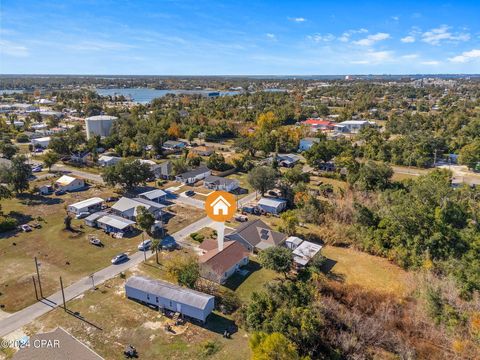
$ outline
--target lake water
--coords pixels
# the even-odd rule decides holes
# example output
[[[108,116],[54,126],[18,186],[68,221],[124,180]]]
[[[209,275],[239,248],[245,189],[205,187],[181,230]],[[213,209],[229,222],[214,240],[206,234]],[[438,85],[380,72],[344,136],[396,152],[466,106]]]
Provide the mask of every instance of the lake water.
[[[168,89],[162,90],[147,88],[110,88],[106,89],[98,88],[96,90],[99,95],[104,96],[109,96],[122,95],[130,98],[134,101],[140,103],[150,103],[153,99],[162,97],[168,94],[198,94],[207,96],[208,94],[214,92],[218,92],[213,90],[174,90]],[[239,91],[218,91],[220,94],[220,96],[226,96],[239,94]]]

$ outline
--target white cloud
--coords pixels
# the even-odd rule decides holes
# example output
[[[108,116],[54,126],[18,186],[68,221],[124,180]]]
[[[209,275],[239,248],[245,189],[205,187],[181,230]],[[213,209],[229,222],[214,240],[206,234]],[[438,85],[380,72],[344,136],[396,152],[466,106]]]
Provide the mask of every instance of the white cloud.
[[[340,41],[344,42],[348,42],[353,34],[362,33],[368,33],[368,30],[364,28],[360,28],[360,29],[353,30],[349,30],[343,33],[339,38]]]
[[[470,34],[466,33],[453,33],[449,31],[450,27],[446,25],[441,26],[430,30],[422,34],[422,41],[427,43],[431,45],[439,45],[443,41],[453,42],[466,41],[470,40]]]
[[[0,40],[0,46],[2,53],[14,57],[27,57],[29,56],[29,52],[27,47],[15,43],[7,40]]]
[[[412,43],[416,41],[414,40],[416,40],[414,36],[408,35],[410,36],[407,36],[403,38],[401,38],[401,42],[406,43]]]
[[[354,44],[362,46],[371,46],[377,42],[380,41],[390,38],[390,34],[386,33],[376,33],[378,34],[374,34],[367,36],[368,37],[353,42]]]
[[[472,49],[474,50],[464,52],[460,55],[458,55],[452,58],[449,58],[449,61],[454,62],[461,63],[465,63],[471,61],[475,59],[480,59],[480,49]]]
[[[299,22],[299,23],[307,21],[308,20],[302,17],[297,17],[295,18],[289,18],[289,20],[295,22]]]
[[[362,55],[360,59],[351,61],[352,64],[364,64],[368,65],[377,64],[393,60],[393,52],[391,51],[369,51]]]
[[[411,60],[416,59],[420,56],[417,54],[405,54],[407,55],[403,55],[402,58],[404,59]]]
[[[438,61],[434,60],[431,60],[427,61],[422,61],[421,64],[424,65],[431,65],[433,66],[438,65],[441,63]]]
[[[308,35],[307,38],[308,39],[318,43],[319,42],[329,42],[335,40],[335,36],[334,35],[329,33],[321,35],[323,34],[316,33],[318,34]]]
[[[135,47],[135,46],[123,43],[106,41],[99,41],[93,40],[95,41],[82,41],[75,44],[71,44],[67,46],[70,49],[78,51],[112,51],[125,50],[130,49]]]
[[[277,39],[275,34],[271,33],[267,33],[266,36],[268,38],[271,40],[275,41]]]

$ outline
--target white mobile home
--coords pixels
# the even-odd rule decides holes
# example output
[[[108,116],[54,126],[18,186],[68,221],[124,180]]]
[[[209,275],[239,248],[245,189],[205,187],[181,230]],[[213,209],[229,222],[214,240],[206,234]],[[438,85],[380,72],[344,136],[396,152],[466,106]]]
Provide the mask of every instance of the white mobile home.
[[[99,228],[100,228],[107,232],[124,233],[130,231],[135,223],[134,221],[117,216],[109,214],[104,216],[97,219],[96,222]]]
[[[81,189],[85,187],[85,183],[83,179],[81,179],[65,175],[62,175],[55,183],[55,187],[60,190],[69,191],[76,191]]]
[[[101,210],[102,205],[104,201],[103,199],[98,197],[94,197],[94,198],[87,199],[70,205],[67,207],[67,211],[72,213],[74,214],[78,214],[83,212],[87,212],[92,213]]]
[[[285,209],[287,204],[286,200],[281,199],[271,198],[262,197],[258,202],[258,207],[265,212],[277,215]]]
[[[181,175],[176,176],[175,180],[185,184],[192,184],[207,177],[211,175],[211,170],[204,166],[200,166],[200,167],[188,172],[180,174]]]
[[[167,206],[142,198],[132,198],[121,197],[111,208],[113,213],[119,216],[132,220],[136,218],[137,214],[137,207],[141,206],[147,209],[151,213],[153,214],[156,219],[160,219],[163,213],[162,209]]]
[[[208,316],[214,310],[214,296],[203,293],[176,285],[164,281],[138,276],[132,276],[125,282],[125,291],[127,298],[158,307],[159,310],[167,310],[179,313],[190,318],[205,322]]]
[[[31,142],[35,149],[36,148],[47,148],[50,142],[51,138],[49,137],[42,137],[40,138],[32,139]]]

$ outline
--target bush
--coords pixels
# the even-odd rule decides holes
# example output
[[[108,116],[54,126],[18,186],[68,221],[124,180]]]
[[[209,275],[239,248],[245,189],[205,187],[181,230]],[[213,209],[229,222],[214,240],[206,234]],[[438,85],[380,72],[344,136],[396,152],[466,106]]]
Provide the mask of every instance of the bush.
[[[29,142],[29,138],[26,134],[22,133],[17,135],[16,140],[19,143],[25,143]]]
[[[220,350],[220,346],[217,342],[213,341],[206,341],[202,346],[203,350],[204,351],[202,351],[205,356],[210,356],[216,353]]]
[[[205,238],[204,235],[196,233],[196,232],[192,233],[191,232],[190,236],[193,240],[199,242],[199,243],[203,242],[204,238]]]
[[[18,225],[18,223],[16,219],[11,217],[3,216],[1,216],[0,219],[0,232],[4,232],[9,231],[15,229]]]

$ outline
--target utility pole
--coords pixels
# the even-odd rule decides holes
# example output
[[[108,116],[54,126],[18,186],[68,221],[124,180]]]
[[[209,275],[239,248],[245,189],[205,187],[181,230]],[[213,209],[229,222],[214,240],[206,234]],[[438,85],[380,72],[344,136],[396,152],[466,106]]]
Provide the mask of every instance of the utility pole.
[[[93,272],[92,274],[88,276],[91,278],[92,282],[92,289],[95,290],[94,276]]]
[[[146,255],[145,243],[144,236],[144,231],[142,231],[142,242],[144,257],[144,262],[145,264],[147,260]]]
[[[37,275],[39,287],[40,293],[41,298],[44,298],[42,289],[40,277],[39,270],[39,264],[37,260],[37,257],[35,257],[35,263]]]
[[[60,282],[62,295],[63,301],[63,307],[65,312],[67,311],[65,298],[63,284],[62,278],[60,275]]]
[[[39,299],[37,288],[35,278],[36,277],[32,275],[32,278],[35,291],[36,300],[38,301]]]

